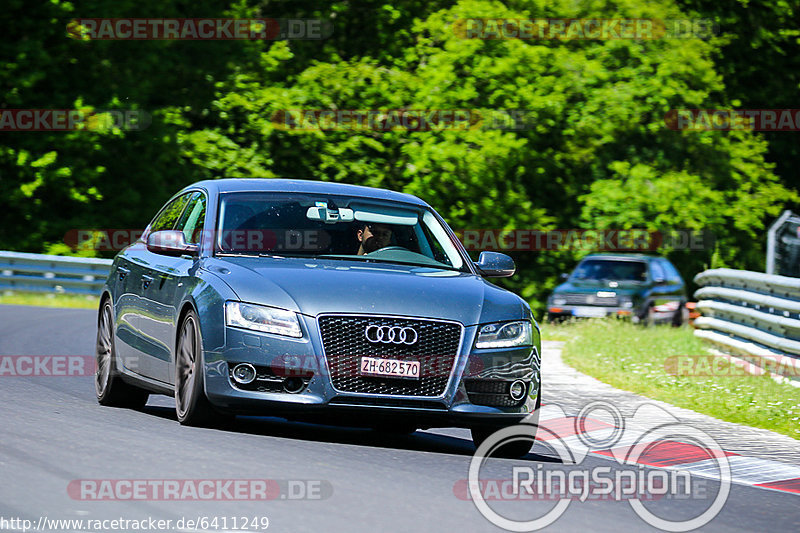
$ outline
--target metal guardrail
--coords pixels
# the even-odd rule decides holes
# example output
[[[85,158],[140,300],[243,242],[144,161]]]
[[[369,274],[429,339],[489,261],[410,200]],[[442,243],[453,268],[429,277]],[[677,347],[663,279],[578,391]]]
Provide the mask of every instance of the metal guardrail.
[[[769,359],[770,371],[775,372],[776,368],[796,369],[800,358],[800,278],[782,276],[724,268],[708,270],[695,276],[694,282],[702,287],[694,293],[697,300],[696,309],[703,314],[694,320],[695,336],[711,342],[726,352],[740,357],[758,366],[764,366],[765,358]],[[790,372],[785,376],[798,379],[797,372]]]
[[[794,277],[800,276],[798,268],[798,255],[800,255],[800,216],[796,215],[789,210],[785,210],[781,215],[770,227],[767,234],[767,249],[766,274],[775,274],[788,275]]]
[[[0,291],[26,291],[98,295],[110,271],[112,259],[83,258],[0,251]]]

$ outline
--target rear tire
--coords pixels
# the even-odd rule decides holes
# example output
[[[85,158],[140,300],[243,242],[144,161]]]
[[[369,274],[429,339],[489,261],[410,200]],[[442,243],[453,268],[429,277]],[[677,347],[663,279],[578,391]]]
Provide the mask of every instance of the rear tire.
[[[175,387],[176,417],[180,423],[187,426],[206,426],[220,421],[223,417],[214,410],[205,393],[203,364],[202,341],[197,314],[193,310],[189,310],[180,323],[175,366],[176,370]]]
[[[122,407],[136,409],[140,409],[144,407],[149,397],[149,393],[123,381],[117,367],[114,337],[114,326],[113,309],[110,298],[105,298],[101,304],[98,322],[96,345],[96,362],[97,368],[95,376],[96,397],[100,405],[112,407]]]

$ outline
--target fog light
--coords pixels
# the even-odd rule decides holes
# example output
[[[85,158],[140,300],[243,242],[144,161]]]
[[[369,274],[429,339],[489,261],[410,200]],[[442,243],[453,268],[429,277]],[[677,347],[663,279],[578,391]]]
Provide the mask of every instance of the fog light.
[[[305,386],[305,383],[303,379],[296,377],[291,377],[283,380],[283,387],[286,392],[293,393],[298,393],[302,391]]]
[[[512,400],[517,401],[521,400],[525,395],[527,391],[527,387],[526,383],[520,380],[517,380],[512,383],[509,390],[509,394]]]
[[[247,363],[242,363],[234,367],[233,372],[233,379],[238,383],[244,385],[248,384],[252,382],[256,379],[256,370],[251,364]]]

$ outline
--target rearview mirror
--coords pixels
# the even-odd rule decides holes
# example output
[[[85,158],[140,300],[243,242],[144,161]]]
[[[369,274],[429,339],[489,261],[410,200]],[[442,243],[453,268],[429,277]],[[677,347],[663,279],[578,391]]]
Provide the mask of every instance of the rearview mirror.
[[[190,244],[185,242],[185,237],[182,231],[178,230],[162,230],[150,234],[147,239],[147,249],[151,252],[162,255],[174,256],[191,255],[197,255],[200,247],[196,244]]]
[[[511,277],[515,272],[515,265],[512,258],[502,253],[485,251],[480,254],[478,262],[474,263],[482,275],[486,277]]]

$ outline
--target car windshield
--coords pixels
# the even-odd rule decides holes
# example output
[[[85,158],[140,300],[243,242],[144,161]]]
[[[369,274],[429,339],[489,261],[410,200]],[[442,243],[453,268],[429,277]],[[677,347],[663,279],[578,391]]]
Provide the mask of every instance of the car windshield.
[[[642,261],[630,261],[599,259],[589,259],[580,263],[571,276],[571,280],[605,280],[626,281],[645,282],[647,279],[647,272],[646,263]]]
[[[335,195],[285,194],[255,192],[223,193],[220,201],[215,248],[218,255],[250,255],[302,257],[312,259],[352,260],[416,265],[469,272],[468,266],[439,220],[429,209],[417,206]]]

